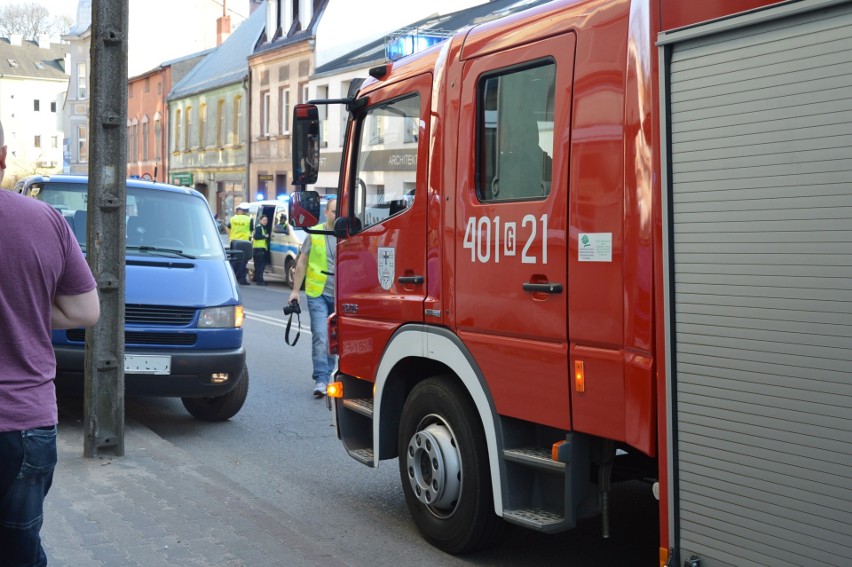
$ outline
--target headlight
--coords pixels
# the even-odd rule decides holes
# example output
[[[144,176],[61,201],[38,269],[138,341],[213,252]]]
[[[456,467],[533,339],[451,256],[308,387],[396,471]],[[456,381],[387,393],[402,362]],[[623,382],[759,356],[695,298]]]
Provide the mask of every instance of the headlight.
[[[204,309],[200,311],[198,328],[238,328],[242,326],[244,318],[243,305],[233,305],[229,306]]]

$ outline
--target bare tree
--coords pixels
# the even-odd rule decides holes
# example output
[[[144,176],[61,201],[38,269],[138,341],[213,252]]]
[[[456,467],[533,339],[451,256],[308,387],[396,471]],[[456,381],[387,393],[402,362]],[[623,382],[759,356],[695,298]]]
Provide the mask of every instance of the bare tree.
[[[21,34],[24,39],[38,40],[41,35],[57,36],[68,32],[71,25],[70,18],[61,16],[52,16],[46,7],[36,3],[35,2],[13,4],[0,8],[0,37],[9,37],[13,34]]]

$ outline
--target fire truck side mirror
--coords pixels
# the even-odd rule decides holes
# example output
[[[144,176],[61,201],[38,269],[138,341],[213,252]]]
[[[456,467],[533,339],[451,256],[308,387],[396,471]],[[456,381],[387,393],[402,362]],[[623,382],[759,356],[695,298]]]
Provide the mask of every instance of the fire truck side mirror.
[[[289,194],[289,208],[288,215],[290,220],[290,224],[298,228],[309,228],[318,224],[320,219],[321,198],[316,191],[298,191]]]
[[[293,184],[302,186],[316,183],[318,175],[320,150],[320,130],[318,109],[315,105],[307,104],[299,104],[294,107],[293,124],[292,152],[293,162]]]

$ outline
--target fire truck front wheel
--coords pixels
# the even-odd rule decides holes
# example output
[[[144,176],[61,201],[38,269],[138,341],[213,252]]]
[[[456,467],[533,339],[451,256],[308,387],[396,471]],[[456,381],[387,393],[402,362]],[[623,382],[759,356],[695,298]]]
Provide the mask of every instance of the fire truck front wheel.
[[[484,432],[473,404],[466,392],[449,376],[429,378],[415,386],[405,403],[400,424],[399,447],[400,474],[407,505],[417,527],[428,542],[450,554],[463,554],[489,547],[495,543],[503,528],[503,521],[494,513],[492,491]]]

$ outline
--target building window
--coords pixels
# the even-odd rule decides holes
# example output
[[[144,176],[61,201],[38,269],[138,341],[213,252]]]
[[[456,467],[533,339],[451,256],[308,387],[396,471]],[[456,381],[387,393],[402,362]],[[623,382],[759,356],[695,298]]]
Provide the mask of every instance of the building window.
[[[40,110],[40,102],[38,99],[34,99],[33,104],[33,108],[35,112],[39,112]]]
[[[146,93],[150,92],[150,77],[146,77],[144,81],[144,92]]]
[[[179,151],[181,142],[181,121],[182,117],[180,108],[175,113],[175,120],[174,122],[175,126],[174,149],[175,151]]]
[[[279,69],[278,76],[279,82],[285,82],[289,80],[289,65],[282,65]]]
[[[217,121],[216,144],[218,148],[224,147],[223,141],[223,137],[225,133],[225,102],[223,99],[219,99],[217,105]]]
[[[206,134],[207,112],[207,104],[201,104],[199,108],[199,147],[202,149],[206,147],[206,140],[205,138]]]
[[[149,141],[150,143],[149,134],[149,125],[147,117],[144,117],[142,124],[142,161],[149,161]]]
[[[34,147],[37,148],[41,148],[41,137],[40,135],[36,135],[35,137],[34,135]]]
[[[192,107],[187,105],[184,112],[185,116],[185,131],[184,150],[190,150],[191,146],[191,113]]]
[[[290,130],[290,123],[289,119],[291,110],[290,109],[290,94],[289,87],[286,86],[279,89],[280,113],[279,117],[280,131],[281,134],[289,134]]]
[[[263,137],[269,136],[270,110],[270,94],[268,90],[261,93],[260,135]]]
[[[306,103],[309,99],[309,95],[308,84],[307,82],[303,82],[299,84],[299,104]]]
[[[269,71],[267,70],[264,70],[260,71],[260,85],[263,86],[267,86],[269,83]]]
[[[241,95],[234,98],[234,123],[233,127],[234,145],[240,144],[242,140],[242,109],[241,105],[242,99]]]
[[[52,136],[51,139],[51,148],[56,149],[59,147],[58,142],[58,136]]]
[[[160,119],[156,117],[154,126],[155,134],[155,160],[159,161],[161,158],[162,132],[162,127]]]
[[[87,89],[88,85],[86,63],[77,63],[77,96],[78,100],[85,100],[87,97]]]
[[[77,126],[77,139],[78,159],[79,163],[87,163],[88,159],[87,126]]]
[[[328,132],[329,128],[328,113],[328,105],[324,104],[322,105],[318,105],[318,111],[321,125],[320,140],[320,147],[328,147]],[[329,98],[329,89],[328,85],[318,85],[316,95],[320,99],[325,99]]]
[[[52,113],[56,113],[57,107],[57,105],[55,101],[53,102],[51,102],[50,109]]]
[[[128,147],[129,154],[132,161],[139,161],[139,149],[138,145],[139,141],[138,134],[138,123],[135,118],[131,126],[131,142]]]

